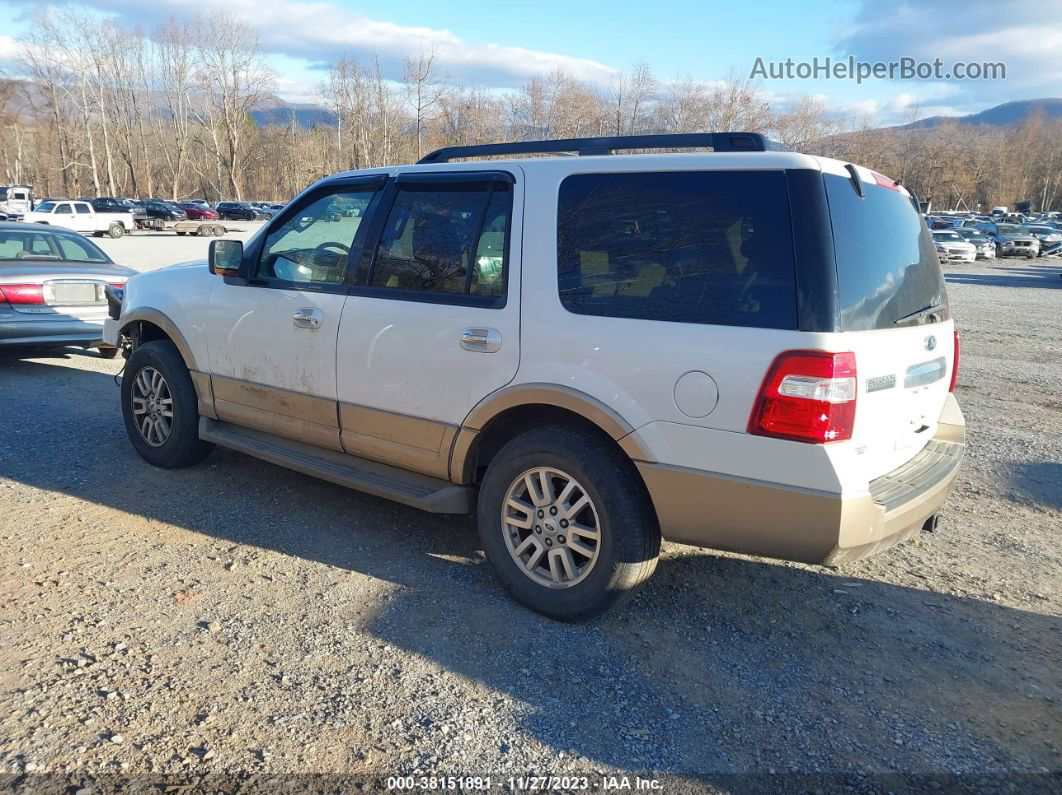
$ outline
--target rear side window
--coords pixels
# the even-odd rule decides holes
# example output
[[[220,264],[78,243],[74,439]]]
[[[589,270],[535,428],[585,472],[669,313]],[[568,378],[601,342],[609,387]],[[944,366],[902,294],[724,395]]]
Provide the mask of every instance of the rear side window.
[[[560,187],[558,215],[558,276],[561,302],[569,311],[580,314],[678,322],[793,329],[797,323],[792,231],[785,174],[780,171],[697,171],[576,175],[565,178]]]
[[[922,309],[938,304],[946,305],[942,314],[947,318],[945,286],[932,235],[907,196],[894,189],[863,183],[864,197],[860,197],[849,178],[828,174],[824,176],[831,218],[836,258],[840,330],[847,331],[892,328],[901,319]]]
[[[371,286],[406,291],[500,298],[504,293],[506,241],[511,207],[511,192],[507,184],[500,182],[481,183],[425,184],[401,184],[387,218],[372,270]]]

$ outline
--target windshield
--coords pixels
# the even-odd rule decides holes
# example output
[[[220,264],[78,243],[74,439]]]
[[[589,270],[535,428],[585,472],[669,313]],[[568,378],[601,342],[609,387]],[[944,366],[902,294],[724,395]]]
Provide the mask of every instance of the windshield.
[[[1021,234],[1021,230],[1018,226],[1010,225],[1005,225],[1001,224],[997,225],[997,229],[998,233],[1003,234],[1007,234],[1012,235]]]
[[[921,219],[908,197],[899,191],[888,187],[863,184],[863,197],[858,194],[849,178],[827,174],[824,178],[832,223],[837,271],[840,324],[842,330],[851,331],[892,328],[898,320],[929,306],[947,305],[943,276],[932,235]]]
[[[953,232],[934,232],[934,237],[939,240],[960,241],[962,240],[961,236],[957,233]]]
[[[38,212],[51,212],[55,206],[54,202],[47,201],[43,202],[36,208]]]

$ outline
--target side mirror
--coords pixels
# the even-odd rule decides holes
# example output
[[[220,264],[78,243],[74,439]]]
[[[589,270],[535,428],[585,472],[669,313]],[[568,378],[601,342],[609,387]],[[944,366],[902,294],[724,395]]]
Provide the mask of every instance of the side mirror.
[[[216,275],[227,277],[233,277],[240,276],[243,257],[243,242],[238,240],[211,240],[209,247],[208,262],[210,272]]]

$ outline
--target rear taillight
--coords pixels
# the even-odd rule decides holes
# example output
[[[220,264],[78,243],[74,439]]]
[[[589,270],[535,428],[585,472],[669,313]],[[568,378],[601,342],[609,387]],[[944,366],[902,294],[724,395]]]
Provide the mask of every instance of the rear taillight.
[[[0,286],[0,299],[10,304],[44,304],[43,286],[36,284],[5,284]]]
[[[125,281],[119,282],[108,282],[109,286],[120,289],[125,287]]]
[[[960,353],[960,337],[957,328],[954,332],[954,351],[951,378],[950,380],[949,391],[954,392],[956,388],[959,369]]]
[[[811,443],[822,443],[851,439],[855,419],[857,386],[855,354],[851,352],[834,353],[822,351],[789,351],[781,354],[774,360],[761,387],[749,424],[749,433]]]

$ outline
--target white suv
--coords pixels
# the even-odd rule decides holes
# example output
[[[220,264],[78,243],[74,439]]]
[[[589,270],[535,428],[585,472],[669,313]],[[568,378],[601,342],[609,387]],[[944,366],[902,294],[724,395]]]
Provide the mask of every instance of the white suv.
[[[932,526],[958,471],[964,445],[964,421],[953,395],[959,347],[932,238],[906,189],[868,169],[808,155],[771,151],[758,134],[718,133],[501,144],[440,150],[414,165],[339,174],[310,186],[247,242],[213,240],[209,260],[135,276],[113,303],[105,338],[128,352],[121,402],[131,442],[148,462],[165,468],[194,464],[218,444],[327,480],[438,513],[477,512],[484,552],[504,586],[522,603],[558,619],[591,618],[620,603],[653,572],[661,539],[830,566],[865,556]],[[612,149],[711,147],[713,152],[612,155]],[[563,151],[585,156],[471,160],[489,156]]]

